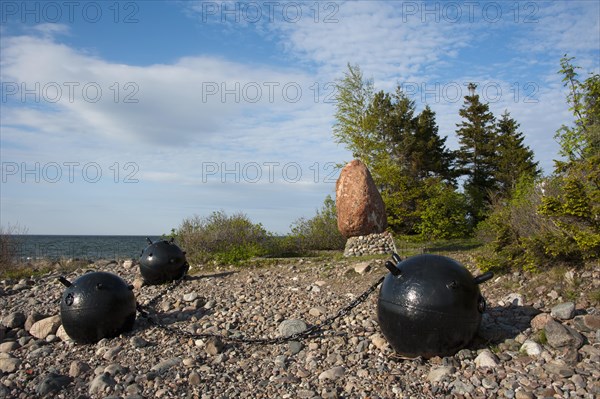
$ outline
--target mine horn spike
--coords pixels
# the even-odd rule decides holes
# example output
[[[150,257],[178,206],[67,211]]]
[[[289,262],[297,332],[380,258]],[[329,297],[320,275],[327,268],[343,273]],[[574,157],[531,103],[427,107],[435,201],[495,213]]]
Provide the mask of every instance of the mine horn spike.
[[[490,271],[488,272],[487,272],[474,278],[474,280],[475,284],[480,284],[492,278],[494,274],[494,273]]]
[[[390,261],[386,261],[385,265],[392,275],[397,276],[401,274],[401,271]]]
[[[146,239],[151,246],[152,242],[150,238],[148,237],[146,237]]]
[[[65,278],[66,277],[60,276],[58,277],[58,281],[64,285],[64,286],[69,287],[73,284]]]

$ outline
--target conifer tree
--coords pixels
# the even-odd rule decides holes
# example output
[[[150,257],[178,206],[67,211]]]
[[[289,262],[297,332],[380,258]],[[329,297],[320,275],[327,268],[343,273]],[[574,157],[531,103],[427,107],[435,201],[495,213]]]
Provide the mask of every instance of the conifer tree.
[[[463,121],[457,125],[458,129],[456,133],[459,139],[460,149],[456,152],[460,175],[465,176],[464,189],[469,205],[469,211],[473,225],[484,219],[491,195],[497,189],[497,182],[495,176],[495,170],[497,163],[497,135],[494,127],[495,117],[489,109],[489,105],[480,102],[479,96],[475,92],[477,86],[470,82],[469,87],[470,94],[465,97],[463,108],[458,111]]]
[[[537,177],[541,173],[537,162],[534,161],[534,153],[524,143],[524,135],[518,131],[520,125],[511,117],[509,112],[506,109],[498,121],[496,127],[496,131],[498,142],[497,150],[498,152],[498,163],[495,175],[500,193],[504,198],[508,197],[521,177]]]
[[[435,117],[435,112],[427,105],[417,118],[415,135],[417,146],[413,162],[417,177],[421,178],[432,177],[438,177],[447,182],[454,182],[455,178],[452,169],[453,157],[453,153],[446,148],[445,144],[447,137],[442,138],[439,134],[439,129]]]

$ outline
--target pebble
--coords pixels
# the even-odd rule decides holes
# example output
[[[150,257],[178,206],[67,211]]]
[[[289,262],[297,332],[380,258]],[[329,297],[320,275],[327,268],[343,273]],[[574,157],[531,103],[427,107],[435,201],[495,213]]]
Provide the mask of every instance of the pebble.
[[[201,383],[201,379],[200,375],[196,372],[191,372],[188,378],[188,382],[192,385],[198,385]]]
[[[560,320],[568,320],[573,318],[575,314],[575,304],[572,302],[567,302],[556,305],[552,308],[550,314],[554,318]]]
[[[24,327],[24,325],[26,321],[26,317],[24,313],[20,312],[13,312],[2,318],[2,325],[3,325],[11,329],[20,328]]]
[[[371,270],[371,266],[369,262],[363,262],[356,264],[354,267],[354,271],[359,274],[362,275],[369,272]]]
[[[67,341],[72,340],[66,332],[63,325],[61,325],[56,332],[56,337],[63,341]]]
[[[6,342],[3,342],[0,346],[0,352],[7,353],[9,353],[21,347],[21,346],[18,342],[14,341],[10,341]]]
[[[285,320],[281,322],[278,328],[279,334],[282,337],[288,337],[301,332],[306,331],[307,327],[306,323],[302,320],[296,319],[292,319],[290,320]]]
[[[186,302],[192,302],[198,298],[198,294],[195,292],[191,292],[193,293],[188,293],[183,295],[183,300]]]
[[[481,384],[485,389],[490,390],[496,389],[498,388],[498,384],[493,379],[489,378],[484,378],[481,380]]]
[[[34,323],[31,327],[29,333],[33,336],[39,339],[45,339],[49,335],[54,335],[57,331],[61,324],[60,315],[56,315],[46,318],[42,319]]]
[[[370,338],[372,342],[375,347],[380,350],[383,350],[389,347],[389,343],[387,341],[382,335],[377,334]]]
[[[103,357],[106,360],[112,360],[116,358],[118,354],[123,350],[122,346],[118,345],[113,347],[112,347],[105,351]]]
[[[136,335],[137,336],[132,337],[130,340],[131,345],[135,348],[142,348],[146,347],[150,345],[150,343],[143,338]]]
[[[302,350],[304,346],[301,342],[297,341],[290,341],[288,344],[289,351],[291,355],[293,355],[297,354]]]
[[[128,368],[121,366],[123,365],[118,364],[114,363],[116,364],[111,364],[106,367],[103,371],[104,373],[108,373],[112,376],[114,376],[118,374],[125,374],[128,372]]]
[[[533,394],[524,390],[520,389],[515,391],[515,399],[533,399],[535,398]]]
[[[573,324],[579,331],[583,332],[587,332],[600,331],[600,315],[593,314],[583,315],[575,316],[573,320]]]
[[[163,397],[214,398],[329,398],[446,397],[479,398],[598,397],[600,393],[598,365],[600,361],[599,307],[588,298],[574,301],[578,310],[573,318],[562,320],[547,304],[560,304],[561,299],[550,299],[547,294],[552,285],[536,289],[529,286],[529,279],[539,277],[525,272],[501,276],[479,287],[490,305],[483,315],[480,333],[470,345],[450,356],[408,360],[399,359],[381,334],[377,322],[377,291],[317,336],[273,345],[241,345],[221,340],[224,347],[208,354],[209,338],[175,334],[174,330],[255,338],[279,338],[291,325],[292,334],[306,329],[307,321],[317,324],[365,291],[379,276],[387,273],[383,259],[368,260],[371,270],[362,275],[354,270],[356,263],[366,261],[345,258],[334,261],[279,261],[273,266],[222,268],[218,273],[198,269],[204,276],[185,280],[177,287],[145,286],[135,290],[137,302],[147,304],[157,295],[165,293],[149,307],[150,317],[173,329],[169,332],[138,316],[132,331],[86,346],[59,338],[61,328],[41,339],[32,336],[28,331],[37,321],[59,314],[60,293],[55,286],[56,275],[49,274],[26,280],[22,291],[12,291],[15,282],[0,281],[0,300],[0,319],[5,320],[15,312],[27,316],[23,326],[11,328],[0,324],[0,397],[23,399],[32,397],[131,399]],[[107,262],[102,269],[119,275],[128,282],[135,281],[140,269]],[[577,278],[582,289],[587,290],[600,278],[600,270],[578,271]],[[507,292],[533,298],[534,303],[513,306],[508,300]],[[564,346],[555,346],[557,338],[545,331],[549,322],[548,331],[557,330],[566,337]],[[92,265],[64,274],[72,282]],[[522,288],[506,291],[506,282]]]
[[[531,340],[526,340],[522,345],[520,349],[521,352],[523,352],[529,356],[535,357],[540,356],[543,350],[542,346],[536,342]]]
[[[107,388],[111,388],[116,385],[116,381],[107,373],[103,373],[98,375],[93,379],[89,385],[88,392],[90,395],[97,394],[106,393]]]
[[[544,365],[544,369],[551,374],[557,375],[563,378],[569,378],[574,374],[574,370],[566,365],[563,361],[554,360]]]
[[[451,374],[455,373],[456,369],[455,367],[449,366],[442,366],[431,370],[428,374],[427,377],[427,381],[434,383],[442,380],[446,377],[451,375]]]
[[[328,380],[336,380],[339,378],[344,376],[346,371],[344,367],[342,366],[337,366],[339,367],[334,367],[320,373],[318,377],[319,381]]]
[[[69,376],[72,377],[78,377],[82,374],[90,370],[90,367],[85,363],[81,361],[73,361],[70,366],[69,372]]]
[[[14,373],[18,368],[22,362],[21,360],[17,358],[10,357],[8,358],[0,358],[0,371],[10,374],[10,373]]]
[[[28,315],[24,325],[25,330],[30,331],[31,328],[34,323],[44,318],[45,318],[45,316],[37,312],[32,312],[32,313]]]
[[[567,346],[576,346],[580,338],[573,335],[571,331],[561,324],[553,320],[549,320],[546,324],[544,328],[545,334],[549,345],[555,348],[561,348]]]
[[[464,382],[460,380],[455,380],[454,382],[450,384],[453,388],[452,393],[459,395],[465,395],[469,394],[473,392],[475,388],[472,384],[468,382]]]
[[[324,307],[318,306],[319,307],[314,307],[309,310],[309,315],[313,316],[314,317],[318,317],[326,313],[326,309]]]
[[[217,354],[221,353],[224,347],[224,344],[221,339],[220,339],[216,337],[210,337],[205,344],[205,347],[206,353],[212,356],[216,356]]]
[[[44,377],[36,389],[36,391],[40,397],[42,397],[54,392],[58,392],[72,381],[72,377],[61,375],[51,372]]]
[[[536,316],[532,319],[530,324],[533,331],[538,331],[543,330],[548,322],[552,320],[552,317],[547,313],[540,313],[540,314]]]
[[[150,369],[158,374],[161,374],[167,371],[173,367],[182,363],[181,359],[177,357],[173,358],[170,358],[163,361],[157,364]]]
[[[475,365],[479,368],[484,367],[488,367],[492,368],[498,366],[499,362],[499,358],[489,350],[485,349],[476,357],[474,361]]]

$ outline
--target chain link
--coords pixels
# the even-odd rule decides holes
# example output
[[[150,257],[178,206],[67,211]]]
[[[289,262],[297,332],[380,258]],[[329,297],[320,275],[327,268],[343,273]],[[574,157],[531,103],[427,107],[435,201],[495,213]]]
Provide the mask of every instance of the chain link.
[[[334,322],[341,317],[349,313],[353,309],[365,301],[369,296],[383,281],[385,277],[382,277],[356,298],[332,316],[329,317],[322,322],[314,325],[303,331],[289,336],[273,338],[263,338],[226,336],[221,334],[213,333],[193,333],[180,328],[168,326],[162,323],[158,319],[158,314],[154,313],[155,317],[151,317],[149,309],[168,292],[180,285],[184,279],[185,275],[175,281],[162,292],[158,294],[150,300],[146,306],[143,306],[138,303],[136,307],[141,316],[151,324],[168,332],[175,334],[179,336],[193,339],[210,338],[216,338],[225,343],[240,344],[265,345],[281,344],[286,342],[314,338],[318,333],[323,332]]]

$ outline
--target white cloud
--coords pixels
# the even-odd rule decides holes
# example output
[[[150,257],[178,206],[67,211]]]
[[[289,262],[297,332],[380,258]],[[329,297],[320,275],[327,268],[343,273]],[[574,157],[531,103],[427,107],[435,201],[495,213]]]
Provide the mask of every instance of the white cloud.
[[[32,27],[33,30],[39,33],[44,37],[48,38],[52,38],[58,35],[70,35],[70,30],[69,26],[63,24],[55,23],[41,23]]]
[[[98,201],[104,190],[117,191],[130,170],[123,169],[128,162],[135,166],[136,190],[144,191],[147,202],[134,209],[138,213],[148,212],[163,196],[163,190],[174,193],[170,200],[184,205],[190,198],[201,198],[197,202],[176,208],[177,217],[183,217],[199,210],[226,208],[246,211],[251,217],[255,209],[277,209],[283,204],[296,203],[301,205],[287,212],[287,220],[272,218],[264,223],[276,232],[284,232],[295,217],[311,215],[333,185],[310,179],[310,167],[340,160],[346,154],[330,140],[331,106],[314,97],[315,78],[299,70],[258,64],[248,65],[214,57],[184,57],[171,64],[160,64],[143,67],[115,64],[67,46],[46,35],[33,35],[2,38],[2,79],[5,98],[2,116],[2,159],[24,168],[39,168],[56,163],[63,167],[64,178],[57,183],[65,196],[71,195],[92,204]],[[55,202],[36,207],[35,213],[24,203],[3,201],[2,218],[14,218],[29,226],[36,226],[39,220],[50,220],[48,216],[40,217],[45,211],[57,215]],[[76,163],[75,174],[80,177],[86,164],[97,164],[103,173],[102,181],[92,185],[81,177],[72,184],[67,181],[68,164]],[[3,188],[3,200],[22,192],[19,170]],[[243,167],[252,161],[261,165],[263,176],[257,180],[249,174],[235,177],[236,173],[253,171]],[[166,210],[160,217],[164,226],[160,234],[180,222],[171,219],[173,214]],[[284,175],[286,164],[299,165],[303,174],[299,179]],[[104,220],[111,217],[108,208],[99,205],[100,213],[91,219],[101,221],[101,229],[107,228]],[[219,165],[217,173],[208,174],[203,165]],[[270,181],[268,167],[273,168],[276,178]],[[123,206],[137,199],[123,197]],[[216,92],[203,95],[202,88],[209,88]],[[125,95],[139,101],[127,104]],[[63,201],[61,214],[69,214]],[[113,182],[116,170],[120,173],[117,183]],[[98,87],[103,93],[96,101]],[[32,183],[32,175],[26,177]]]
[[[538,3],[531,2],[536,7],[530,11],[535,11],[535,23],[528,24],[532,32],[519,43],[523,50],[541,53],[551,53],[561,57],[565,52],[583,54],[590,52],[597,55],[600,48],[600,3],[593,1],[562,1]]]

